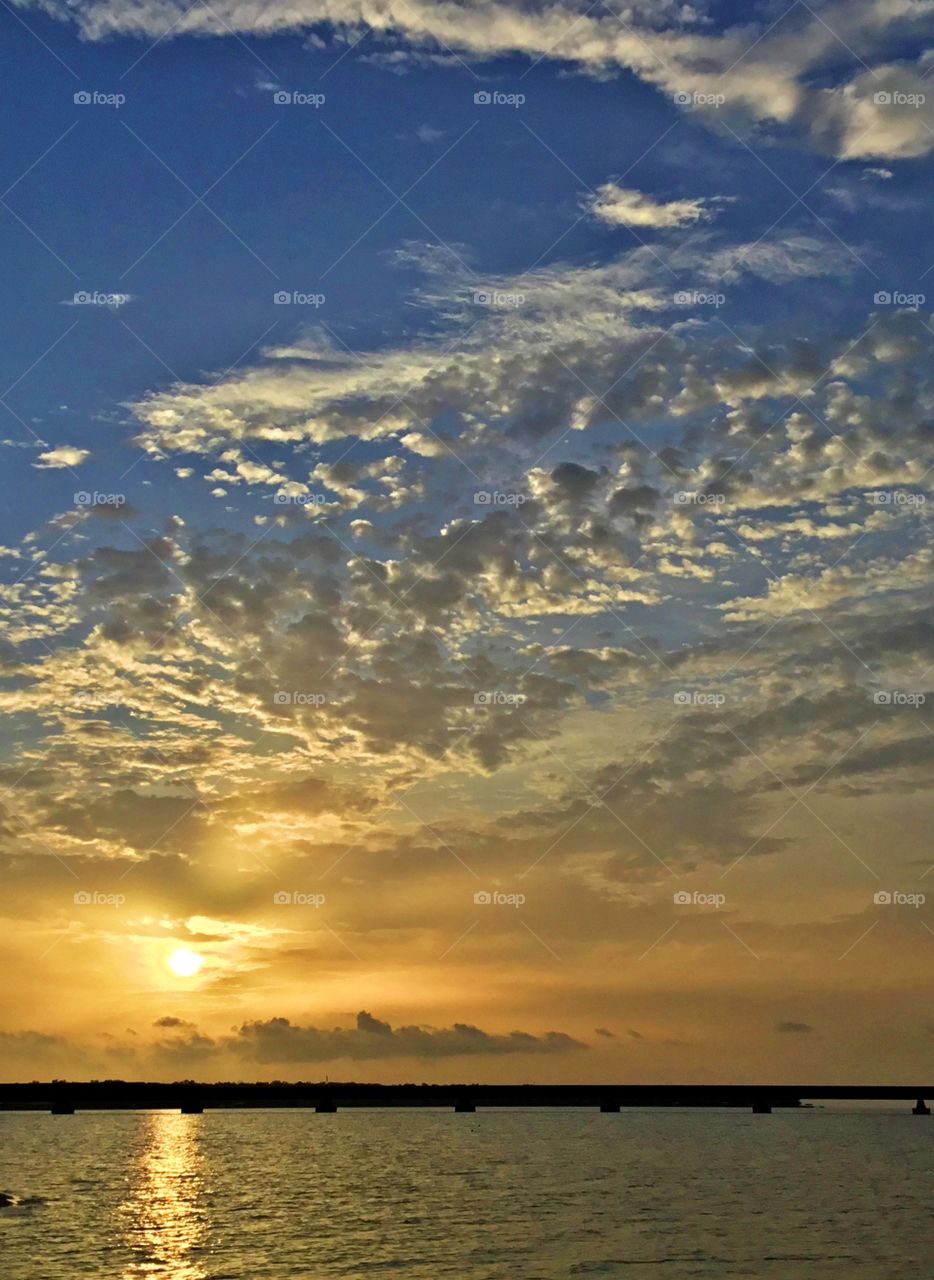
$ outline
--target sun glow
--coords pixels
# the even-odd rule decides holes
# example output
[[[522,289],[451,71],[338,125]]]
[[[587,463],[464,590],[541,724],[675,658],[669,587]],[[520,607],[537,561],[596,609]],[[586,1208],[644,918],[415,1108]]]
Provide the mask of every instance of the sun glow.
[[[178,948],[169,955],[166,962],[170,970],[179,977],[191,977],[197,974],[204,962],[203,957],[197,953],[187,948]]]

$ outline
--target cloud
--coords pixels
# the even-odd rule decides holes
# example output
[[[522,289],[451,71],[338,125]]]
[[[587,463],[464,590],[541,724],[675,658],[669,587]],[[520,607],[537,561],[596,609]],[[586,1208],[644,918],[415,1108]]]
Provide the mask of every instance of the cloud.
[[[38,469],[68,469],[76,467],[83,463],[90,455],[90,451],[79,447],[67,445],[61,445],[39,454],[37,459],[32,465]]]
[[[521,1031],[499,1034],[490,1033],[470,1024],[454,1023],[451,1027],[403,1026],[395,1028],[364,1011],[357,1014],[354,1028],[325,1028],[297,1025],[283,1017],[245,1023],[226,1045],[252,1061],[273,1063],[322,1062],[338,1059],[366,1061],[388,1058],[433,1059],[468,1056],[531,1054],[552,1054],[587,1048],[586,1044],[563,1033],[552,1032],[536,1035]]]
[[[364,467],[352,460],[315,473],[320,482],[341,481],[335,491],[345,508],[365,500],[375,509],[392,510],[415,495],[399,481],[399,453],[476,468],[469,455],[518,438],[541,440],[584,431],[605,409],[626,421],[652,414],[659,396],[673,399],[688,345],[696,352],[698,336],[670,329],[677,284],[762,278],[775,284],[838,273],[846,267],[845,250],[831,242],[790,230],[740,245],[696,236],[668,254],[673,288],[661,291],[655,254],[640,245],[595,268],[559,263],[516,276],[485,277],[479,292],[476,275],[445,250],[416,245],[397,256],[399,266],[420,269],[423,280],[410,301],[433,316],[431,331],[354,359],[326,334],[311,333],[300,343],[265,349],[261,362],[207,384],[180,383],[140,399],[132,408],[141,426],[137,442],[155,458],[183,452],[218,458],[232,450],[234,463],[263,446],[323,445],[353,436],[364,442],[386,441],[382,458]],[[475,302],[477,292],[522,297],[521,307],[498,308]],[[248,485],[270,479],[259,465],[249,469]],[[776,379],[760,361],[756,368],[757,384]],[[308,475],[289,474],[289,483],[307,487]],[[210,480],[233,475],[229,468],[205,473]],[[600,400],[588,389],[615,388]],[[628,367],[640,376],[621,379]]]
[[[796,129],[819,147],[846,158],[889,155],[895,158],[923,154],[934,146],[934,135],[926,137],[920,114],[897,121],[879,112],[867,89],[880,81],[915,85],[926,67],[881,62],[889,47],[912,37],[922,43],[934,26],[934,0],[829,0],[817,14],[806,6],[794,6],[776,20],[770,5],[752,6],[741,24],[717,28],[708,16],[680,4],[630,5],[625,26],[614,15],[581,8],[568,0],[533,8],[513,0],[473,0],[468,4],[438,3],[433,0],[329,0],[220,0],[208,7],[176,0],[16,0],[20,8],[38,7],[61,20],[75,22],[86,39],[105,40],[120,35],[148,39],[306,32],[327,22],[335,31],[367,30],[387,47],[364,56],[394,71],[424,62],[457,66],[463,57],[484,60],[516,53],[537,61],[548,58],[603,76],[624,69],[666,94],[674,107],[716,127],[728,115],[734,128],[745,123]]]
[[[67,1050],[68,1042],[63,1036],[40,1032],[35,1030],[7,1031],[0,1030],[0,1043],[11,1050],[21,1050],[25,1049],[44,1051],[51,1050],[58,1051]]]
[[[928,154],[934,145],[934,95],[923,68],[900,64],[890,64],[869,68],[844,85],[816,92],[807,109],[813,134],[825,149],[845,160],[887,158],[891,160],[908,159]],[[879,176],[886,171],[876,169]]]
[[[585,205],[596,218],[612,226],[630,226],[662,229],[684,226],[709,219],[711,214],[706,201],[700,198],[660,202],[638,190],[622,188],[611,181],[599,186],[594,194],[586,199]]]
[[[810,1024],[802,1022],[790,1021],[781,1021],[776,1024],[776,1031],[780,1033],[797,1034],[806,1034],[810,1033],[815,1029]]]

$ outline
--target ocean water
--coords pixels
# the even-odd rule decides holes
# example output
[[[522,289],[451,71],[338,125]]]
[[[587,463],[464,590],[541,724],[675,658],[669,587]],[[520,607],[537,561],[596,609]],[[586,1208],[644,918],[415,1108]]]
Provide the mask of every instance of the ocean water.
[[[915,1117],[900,1112],[801,1111],[759,1116],[737,1111],[488,1111],[473,1115],[429,1110],[214,1112],[195,1117],[169,1113],[0,1114],[0,1188],[19,1200],[0,1212],[1,1280],[262,1280],[390,1277],[394,1280],[566,1280],[570,1277],[731,1277],[797,1280],[834,1276],[897,1280],[928,1275],[934,1247],[931,1207],[934,1118]]]

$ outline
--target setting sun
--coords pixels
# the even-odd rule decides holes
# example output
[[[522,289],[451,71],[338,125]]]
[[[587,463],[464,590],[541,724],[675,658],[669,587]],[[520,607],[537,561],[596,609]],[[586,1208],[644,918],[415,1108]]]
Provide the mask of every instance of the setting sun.
[[[179,948],[172,952],[167,959],[167,965],[174,974],[181,977],[191,977],[197,974],[203,964],[203,957],[197,953],[187,948]]]

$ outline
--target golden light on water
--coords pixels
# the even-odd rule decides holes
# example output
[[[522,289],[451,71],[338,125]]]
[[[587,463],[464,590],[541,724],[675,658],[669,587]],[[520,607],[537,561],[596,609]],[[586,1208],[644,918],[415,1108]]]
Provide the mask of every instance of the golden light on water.
[[[168,957],[166,962],[168,967],[178,977],[193,977],[198,973],[204,962],[204,958],[196,952],[188,948],[176,948]]]
[[[122,1280],[136,1280],[149,1276],[170,1276],[174,1280],[205,1280],[207,1272],[199,1257],[205,1252],[208,1227],[198,1118],[154,1111],[141,1119],[140,1142],[131,1159],[126,1198],[120,1208],[124,1245],[131,1251],[132,1260],[123,1272]]]

